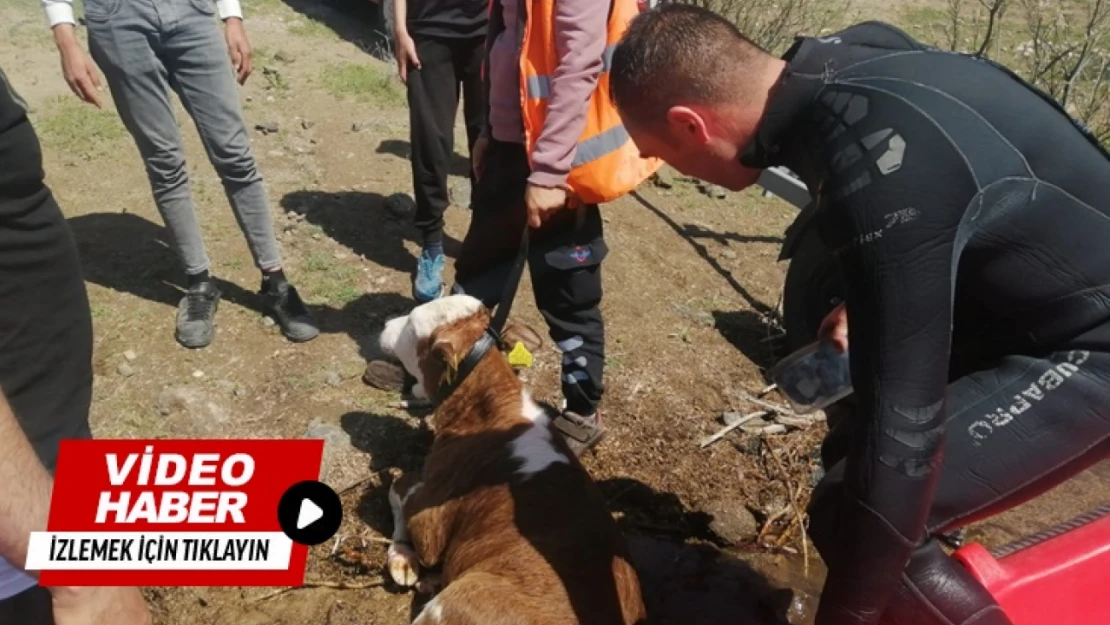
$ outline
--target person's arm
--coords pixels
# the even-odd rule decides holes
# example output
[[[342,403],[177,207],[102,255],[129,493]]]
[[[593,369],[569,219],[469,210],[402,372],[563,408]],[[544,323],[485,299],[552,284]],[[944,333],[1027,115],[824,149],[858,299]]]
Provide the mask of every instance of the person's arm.
[[[4,395],[0,392],[0,556],[16,567],[22,568],[26,560],[28,544],[31,532],[45,530],[47,522],[52,486],[50,475],[39,460],[12,412]],[[28,572],[36,578],[38,573]]]
[[[64,77],[71,90],[82,100],[98,107],[102,106],[98,92],[101,88],[101,83],[94,63],[82,47],[76,36],[76,22],[73,9],[72,0],[42,0],[42,5],[59,51]]]
[[[922,539],[935,492],[943,446],[952,320],[956,218],[967,204],[966,190],[954,175],[949,189],[932,189],[922,186],[938,178],[926,171],[905,169],[893,180],[871,170],[871,185],[826,208],[830,238],[851,241],[838,253],[845,278],[849,351],[860,426],[845,464],[844,493],[839,519],[821,521],[838,523],[838,550],[829,560],[829,571],[816,621],[817,625],[876,625],[915,547]]]
[[[239,83],[244,84],[253,71],[253,52],[243,22],[243,14],[241,5],[239,0],[216,0],[218,15],[225,24],[225,37],[227,42],[229,54]]]
[[[5,396],[0,391],[0,555],[8,562],[21,569],[25,566],[31,532],[46,530],[52,490],[52,478],[37,456],[12,411]],[[150,625],[152,618],[144,599],[136,587],[50,587],[54,625]],[[30,575],[38,579],[38,571],[26,571]]]
[[[555,3],[555,14],[553,19],[555,44],[559,62],[550,79],[550,93],[545,120],[531,156],[533,169],[528,182],[539,187],[554,188],[564,186],[575,155],[576,146],[584,131],[587,119],[587,108],[603,68],[603,56],[606,48],[609,3],[595,0],[560,0]]]
[[[393,7],[394,29],[394,40],[395,54],[398,66],[398,74],[402,82],[407,84],[408,72],[410,67],[419,69],[421,65],[416,49],[415,43],[407,29],[407,0],[394,0]]]

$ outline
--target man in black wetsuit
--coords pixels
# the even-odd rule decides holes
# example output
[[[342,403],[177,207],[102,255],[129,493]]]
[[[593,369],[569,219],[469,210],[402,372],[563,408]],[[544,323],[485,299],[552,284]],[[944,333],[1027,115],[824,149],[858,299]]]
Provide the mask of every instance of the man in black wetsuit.
[[[823,332],[845,348],[848,335],[857,414],[848,422],[850,446],[831,466],[810,503],[811,536],[830,568],[817,617],[818,625],[907,624],[1010,625],[1010,621],[983,588],[943,552],[935,536],[1028,500],[1110,454],[1110,156],[1052,102],[1003,69],[985,61],[928,48],[892,26],[868,22],[821,39],[800,38],[781,59],[748,42],[730,23],[698,7],[671,5],[639,16],[614,54],[610,81],[627,129],[646,156],[662,157],[687,174],[737,190],[753,184],[763,168],[783,165],[799,175],[817,200],[816,228],[843,268],[846,307],[827,318]]]

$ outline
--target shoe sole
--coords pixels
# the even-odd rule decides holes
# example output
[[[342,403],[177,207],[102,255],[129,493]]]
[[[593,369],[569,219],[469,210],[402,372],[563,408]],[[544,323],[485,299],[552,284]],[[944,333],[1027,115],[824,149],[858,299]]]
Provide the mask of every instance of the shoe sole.
[[[374,361],[368,364],[362,378],[363,382],[368,385],[379,390],[399,392],[403,391],[404,385],[404,374],[403,370],[398,376],[397,370],[394,366],[387,363],[376,364]]]
[[[425,297],[417,292],[414,287],[412,291],[412,298],[419,304],[425,304],[444,297],[447,289],[445,284],[441,284],[440,288],[437,294],[431,298],[425,299]]]

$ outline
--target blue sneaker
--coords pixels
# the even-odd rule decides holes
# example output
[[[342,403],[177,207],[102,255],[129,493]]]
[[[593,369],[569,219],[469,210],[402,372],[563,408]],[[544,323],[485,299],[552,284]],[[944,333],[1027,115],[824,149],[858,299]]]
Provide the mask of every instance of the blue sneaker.
[[[437,254],[433,256],[425,252],[418,258],[416,274],[413,283],[413,297],[420,303],[426,303],[439,298],[443,292],[443,284],[442,275],[446,260],[444,254]]]

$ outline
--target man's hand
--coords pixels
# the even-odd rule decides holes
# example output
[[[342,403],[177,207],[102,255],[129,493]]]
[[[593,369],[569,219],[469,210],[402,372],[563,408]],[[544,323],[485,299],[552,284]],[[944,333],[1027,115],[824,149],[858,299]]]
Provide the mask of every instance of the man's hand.
[[[56,25],[53,29],[55,41],[59,50],[64,77],[71,90],[83,101],[101,108],[101,101],[98,92],[102,87],[95,64],[77,40],[73,24],[64,23]]]
[[[848,348],[848,319],[845,303],[841,303],[828,313],[822,322],[818,331],[818,339],[831,343],[839,353],[844,353]]]
[[[486,132],[482,132],[476,140],[471,150],[471,165],[476,180],[480,180],[484,172],[484,161],[485,153],[489,145],[490,138]]]
[[[250,43],[241,19],[232,17],[226,20],[225,35],[231,60],[236,73],[236,78],[240,85],[244,84],[252,72],[252,52]]]
[[[414,41],[407,31],[399,29],[395,33],[395,46],[398,69],[398,75],[402,82],[407,84],[408,72],[410,66],[420,70],[421,63],[418,57]]]
[[[152,625],[152,616],[140,591],[134,587],[59,587],[50,589],[52,596],[52,608],[55,625]]]
[[[526,204],[528,212],[528,223],[533,228],[539,228],[548,217],[555,212],[567,208],[568,199],[566,190],[562,188],[553,188],[537,186],[529,183],[526,189]]]

